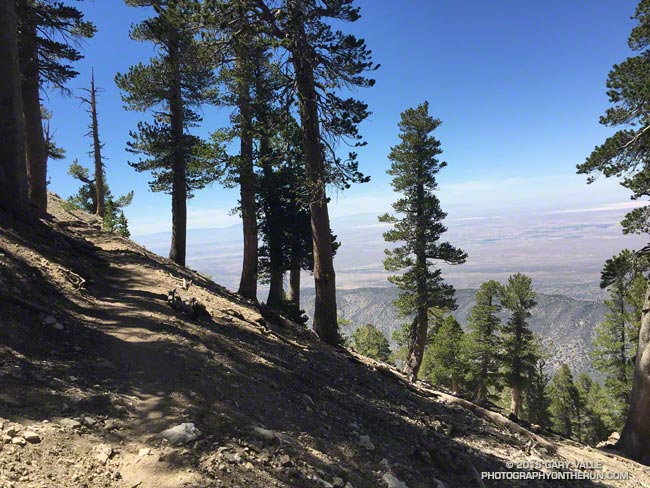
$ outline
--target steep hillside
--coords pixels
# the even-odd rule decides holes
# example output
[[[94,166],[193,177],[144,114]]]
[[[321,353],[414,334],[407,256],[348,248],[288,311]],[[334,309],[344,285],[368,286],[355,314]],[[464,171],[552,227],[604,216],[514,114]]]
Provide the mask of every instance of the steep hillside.
[[[479,480],[481,472],[556,473],[559,463],[591,462],[599,474],[621,472],[630,479],[603,483],[613,487],[650,486],[650,476],[642,466],[607,452],[589,448],[546,434],[540,437],[505,419],[420,384],[409,385],[395,369],[322,344],[310,332],[274,315],[261,316],[259,309],[192,271],[179,267],[129,241],[100,231],[95,217],[62,211],[59,199],[52,199],[53,219],[36,225],[12,227],[0,214],[0,487],[185,487],[410,488],[492,486],[533,486],[519,480]],[[173,287],[183,298],[199,300],[208,310],[194,319],[171,309],[166,300]],[[590,481],[539,481],[534,486],[604,486]]]
[[[589,353],[593,348],[592,344],[594,329],[603,319],[606,310],[603,302],[578,300],[561,295],[550,295],[538,293],[537,298],[538,303],[533,311],[530,323],[533,330],[541,336],[545,344],[549,345],[552,355],[549,365],[553,370],[561,363],[566,363],[576,372],[587,371],[593,373]],[[392,286],[382,288],[364,288],[338,291],[337,298],[340,315],[352,323],[344,328],[346,333],[351,333],[353,327],[369,323],[374,324],[384,332],[391,341],[392,332],[400,327],[406,321],[399,316],[392,304],[397,295],[397,289]],[[453,315],[463,324],[467,324],[467,317],[474,303],[476,290],[462,289],[456,291],[458,308]],[[313,288],[303,291],[305,309],[310,317],[312,312],[313,296]]]

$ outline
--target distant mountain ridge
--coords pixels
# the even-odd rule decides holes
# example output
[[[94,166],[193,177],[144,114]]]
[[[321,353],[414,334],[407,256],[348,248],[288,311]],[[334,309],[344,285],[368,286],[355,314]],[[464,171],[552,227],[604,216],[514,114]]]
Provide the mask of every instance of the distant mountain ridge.
[[[533,309],[530,321],[532,330],[541,336],[545,345],[549,347],[552,356],[549,362],[549,370],[555,370],[561,363],[567,363],[574,372],[588,372],[593,374],[589,353],[593,348],[592,342],[595,328],[603,319],[607,309],[602,302],[578,300],[563,295],[537,293],[537,306]],[[357,327],[367,323],[372,323],[385,333],[393,347],[392,332],[399,328],[407,319],[400,317],[392,303],[396,298],[398,290],[394,287],[346,289],[337,291],[337,301],[340,317],[350,321],[351,325],[342,327],[344,334],[349,335]],[[476,289],[461,289],[456,291],[457,310],[453,314],[465,328],[467,318],[475,300]],[[303,307],[311,318],[313,311],[313,289],[307,289],[302,292],[303,298]]]

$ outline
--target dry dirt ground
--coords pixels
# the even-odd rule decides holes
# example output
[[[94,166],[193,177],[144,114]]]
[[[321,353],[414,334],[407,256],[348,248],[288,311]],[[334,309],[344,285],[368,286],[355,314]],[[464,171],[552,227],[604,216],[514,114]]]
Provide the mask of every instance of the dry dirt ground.
[[[546,434],[547,448],[525,432],[517,432],[484,419],[423,385],[410,385],[391,368],[319,342],[311,332],[279,317],[262,316],[258,308],[196,273],[156,256],[130,241],[101,231],[97,219],[84,213],[64,211],[58,198],[51,197],[52,220],[30,227],[13,226],[0,214],[0,487],[258,487],[427,488],[431,487],[574,486],[650,487],[650,469],[606,451],[593,449]],[[592,466],[591,473],[623,473],[624,481],[481,479],[481,472],[533,473],[563,471],[562,466],[580,461]],[[169,308],[166,298],[174,287],[184,299],[195,298],[205,305],[210,315],[195,321]],[[201,434],[194,440],[177,446],[159,436],[162,430],[192,422]],[[193,282],[187,291],[181,288],[181,278]]]

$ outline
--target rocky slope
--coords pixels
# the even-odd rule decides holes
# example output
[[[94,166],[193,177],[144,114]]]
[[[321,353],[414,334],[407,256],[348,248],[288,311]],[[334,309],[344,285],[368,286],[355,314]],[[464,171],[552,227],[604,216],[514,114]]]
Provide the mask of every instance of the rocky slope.
[[[537,306],[533,309],[530,323],[532,330],[541,336],[544,343],[548,346],[552,356],[548,366],[553,370],[562,363],[566,363],[576,372],[585,371],[594,374],[589,354],[592,349],[594,329],[603,319],[606,311],[604,304],[599,301],[586,301],[578,300],[561,295],[552,295],[537,293]],[[350,325],[344,326],[345,333],[350,334],[354,328],[367,323],[372,323],[385,333],[392,343],[392,332],[401,327],[405,319],[400,317],[392,304],[397,296],[397,289],[391,286],[383,288],[366,288],[339,290],[337,294],[338,306],[341,317],[350,321]],[[453,314],[463,325],[467,323],[467,317],[474,303],[476,290],[468,289],[456,290],[456,297],[458,308]],[[313,300],[313,288],[303,291],[305,311],[311,316]]]
[[[152,254],[128,240],[102,232],[95,217],[62,211],[59,199],[51,199],[52,220],[29,226],[14,225],[0,214],[0,487],[185,487],[410,488],[491,486],[604,486],[592,481],[481,479],[481,473],[503,472],[536,475],[566,471],[577,475],[623,473],[626,481],[604,481],[605,486],[627,487],[650,486],[647,468],[617,456],[615,452],[591,449],[547,434],[537,436],[494,413],[490,414],[419,383],[411,386],[392,368],[322,344],[312,333],[272,314],[263,316],[258,308],[199,275]],[[206,308],[193,319],[167,305],[168,292],[175,287],[182,298],[200,301]],[[590,462],[590,471],[575,466],[576,461]]]

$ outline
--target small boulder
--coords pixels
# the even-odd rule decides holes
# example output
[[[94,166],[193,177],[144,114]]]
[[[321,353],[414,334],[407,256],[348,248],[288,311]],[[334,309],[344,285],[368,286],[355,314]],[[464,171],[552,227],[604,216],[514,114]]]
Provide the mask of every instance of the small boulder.
[[[11,439],[11,443],[15,445],[19,445],[22,446],[26,445],[26,440],[21,437],[14,437]]]
[[[160,437],[167,440],[174,445],[179,445],[188,443],[198,439],[201,435],[201,431],[192,423],[183,423],[168,429],[160,433]]]
[[[111,457],[113,456],[114,452],[111,446],[107,444],[100,444],[94,448],[95,453],[95,458],[103,464],[106,464]]]
[[[388,487],[389,488],[408,488],[408,486],[402,481],[397,478],[397,477],[390,473],[385,473],[382,479]]]
[[[368,435],[360,435],[359,438],[359,444],[364,448],[369,451],[374,451],[375,447],[370,438]]]
[[[32,431],[27,431],[23,434],[23,438],[28,442],[33,444],[40,443],[41,441],[41,437],[36,433]]]
[[[82,424],[78,421],[70,418],[64,418],[59,421],[59,424],[64,427],[70,429],[75,429],[79,428]]]
[[[149,448],[141,448],[140,450],[139,448],[138,455],[140,457],[144,457],[150,455],[151,451],[151,449]]]

